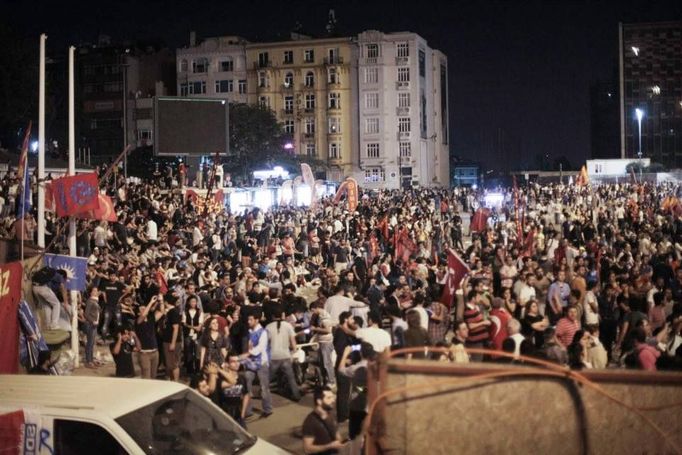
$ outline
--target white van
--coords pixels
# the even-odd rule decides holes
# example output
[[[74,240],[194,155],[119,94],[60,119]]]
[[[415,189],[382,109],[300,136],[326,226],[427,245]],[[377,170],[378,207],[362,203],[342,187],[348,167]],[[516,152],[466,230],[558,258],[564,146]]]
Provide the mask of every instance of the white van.
[[[34,455],[77,455],[84,454],[107,455],[225,454],[272,455],[289,453],[248,433],[209,400],[185,386],[177,383],[152,380],[109,378],[14,375],[0,375],[0,435],[15,435],[19,454]],[[17,451],[3,452],[10,447],[0,447],[0,453],[17,453]],[[4,445],[13,438],[0,439]]]

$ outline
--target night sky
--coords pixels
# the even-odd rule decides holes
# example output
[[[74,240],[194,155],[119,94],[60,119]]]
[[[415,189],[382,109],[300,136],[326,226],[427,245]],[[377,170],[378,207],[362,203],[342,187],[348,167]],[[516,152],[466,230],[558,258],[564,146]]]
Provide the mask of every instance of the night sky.
[[[618,22],[643,22],[682,19],[682,1],[632,2],[544,1],[470,2],[311,1],[210,1],[172,2],[92,1],[36,3],[3,0],[0,7],[0,21],[9,22],[14,29],[28,36],[35,35],[36,47],[40,31],[48,33],[48,48],[95,41],[99,33],[110,35],[115,40],[155,40],[173,47],[186,45],[190,30],[196,30],[198,36],[240,35],[254,41],[285,37],[298,21],[306,33],[322,36],[330,7],[336,11],[338,33],[348,36],[367,29],[416,32],[427,39],[430,46],[442,50],[448,56],[451,136],[451,153],[461,158],[481,160],[485,168],[513,168],[534,163],[536,155],[567,156],[574,166],[590,156],[590,85],[598,81],[617,81]]]

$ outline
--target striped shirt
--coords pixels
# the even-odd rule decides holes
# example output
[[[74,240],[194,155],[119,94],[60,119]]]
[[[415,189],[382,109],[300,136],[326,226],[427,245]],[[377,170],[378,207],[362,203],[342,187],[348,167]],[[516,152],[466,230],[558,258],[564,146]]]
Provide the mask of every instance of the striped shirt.
[[[581,327],[580,321],[571,321],[569,318],[565,317],[559,320],[556,326],[556,336],[559,341],[564,347],[568,347],[572,342],[575,334]]]
[[[469,329],[469,332],[467,340],[468,343],[481,343],[489,340],[489,329],[485,326],[480,326],[476,328],[472,328],[472,324],[479,323],[484,321],[484,317],[478,306],[474,304],[474,305],[466,304],[464,311],[463,318]]]

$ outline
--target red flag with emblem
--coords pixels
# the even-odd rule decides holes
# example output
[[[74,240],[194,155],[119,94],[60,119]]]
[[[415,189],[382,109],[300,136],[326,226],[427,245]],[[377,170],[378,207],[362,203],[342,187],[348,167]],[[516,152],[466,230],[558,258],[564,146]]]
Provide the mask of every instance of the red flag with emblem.
[[[447,266],[447,272],[444,289],[443,290],[440,301],[449,308],[451,308],[455,294],[463,278],[470,270],[466,264],[457,254],[454,250],[450,249],[448,251]]]
[[[92,173],[80,174],[73,176],[67,176],[52,181],[52,189],[54,197],[56,216],[65,217],[99,209],[99,187],[97,174],[93,172]]]
[[[485,230],[487,226],[487,222],[490,212],[490,210],[486,208],[480,208],[476,210],[476,211],[471,222],[470,229],[471,232],[480,232]]]
[[[116,222],[117,218],[112,199],[108,195],[98,194],[99,201],[99,205],[97,209],[93,210],[77,215],[78,218],[84,219],[103,220],[101,221]]]

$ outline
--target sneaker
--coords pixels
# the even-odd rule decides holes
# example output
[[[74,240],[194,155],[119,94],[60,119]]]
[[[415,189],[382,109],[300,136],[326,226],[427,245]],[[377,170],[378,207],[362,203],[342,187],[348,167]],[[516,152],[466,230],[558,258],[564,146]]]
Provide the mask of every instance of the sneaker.
[[[261,419],[265,419],[271,416],[274,413],[271,411],[269,412],[263,412],[260,417]]]

